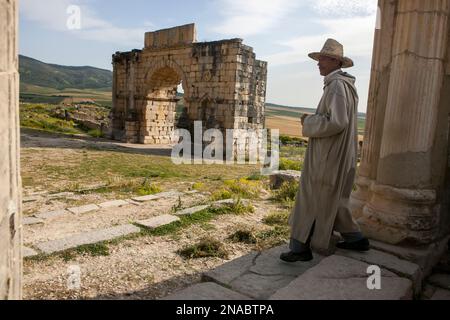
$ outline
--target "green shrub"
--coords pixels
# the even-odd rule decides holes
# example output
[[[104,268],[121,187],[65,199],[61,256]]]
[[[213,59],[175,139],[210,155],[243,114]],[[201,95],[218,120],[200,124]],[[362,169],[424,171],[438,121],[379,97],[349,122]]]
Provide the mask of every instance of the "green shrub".
[[[186,259],[195,259],[199,258],[212,257],[227,258],[228,254],[224,248],[222,243],[214,239],[210,238],[204,238],[198,243],[184,248],[176,252]]]

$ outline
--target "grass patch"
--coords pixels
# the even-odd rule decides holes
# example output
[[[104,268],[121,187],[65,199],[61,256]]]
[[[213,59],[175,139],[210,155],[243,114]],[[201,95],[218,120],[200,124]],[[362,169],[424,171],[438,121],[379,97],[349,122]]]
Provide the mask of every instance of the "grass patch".
[[[162,190],[158,185],[151,183],[146,179],[142,185],[143,186],[138,187],[136,191],[137,194],[141,196],[151,195],[162,192]]]
[[[233,198],[233,193],[230,191],[226,189],[222,189],[215,191],[211,196],[210,198],[212,202],[213,201],[224,200]]]
[[[290,212],[284,211],[282,212],[275,212],[271,213],[263,219],[263,222],[268,225],[273,226],[279,225],[284,226],[288,225],[289,213]]]
[[[298,182],[294,181],[287,181],[289,182],[285,182],[281,185],[280,189],[274,191],[274,195],[272,199],[273,200],[289,208],[293,206],[295,202],[296,196],[299,189],[299,185]]]
[[[101,256],[109,256],[110,253],[107,244],[104,242],[100,242],[100,243],[84,245],[71,249],[63,251],[63,252],[56,254],[60,257],[66,262],[72,260],[78,255],[82,255],[86,254],[94,257]]]
[[[90,130],[87,132],[89,136],[96,138],[100,138],[104,137],[104,135],[101,130],[97,129],[92,129],[94,130]]]
[[[303,167],[303,162],[299,161],[292,160],[284,158],[280,158],[279,167],[280,170],[289,170],[302,171]]]
[[[251,244],[255,244],[257,243],[257,239],[253,231],[246,229],[239,229],[229,236],[228,239],[229,239],[234,242],[239,243]]]
[[[239,198],[230,204],[223,204],[217,207],[212,207],[208,210],[216,215],[221,215],[230,214],[241,215],[249,213],[254,213],[254,207],[250,204],[247,205]]]
[[[258,232],[255,236],[258,241],[258,246],[261,248],[271,248],[286,243],[290,236],[290,228],[287,226],[276,226],[271,229]]]
[[[198,243],[184,248],[176,252],[181,256],[186,259],[194,259],[210,257],[216,257],[224,259],[228,259],[228,253],[224,248],[222,243],[217,240],[208,237],[203,239]]]

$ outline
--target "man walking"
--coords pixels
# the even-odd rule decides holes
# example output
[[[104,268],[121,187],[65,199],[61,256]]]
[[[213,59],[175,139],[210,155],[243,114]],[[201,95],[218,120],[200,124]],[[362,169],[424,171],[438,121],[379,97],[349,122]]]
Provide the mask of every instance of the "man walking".
[[[290,252],[284,253],[279,258],[286,262],[309,261],[313,259],[311,247],[320,250],[328,250],[330,245],[333,230],[338,231],[345,240],[337,244],[339,248],[348,250],[365,251],[369,250],[369,240],[363,236],[357,223],[353,220],[349,206],[349,200],[355,178],[356,172],[358,142],[357,133],[357,118],[358,96],[355,86],[355,77],[340,70],[354,65],[352,60],[344,56],[343,46],[334,39],[328,39],[321,52],[310,53],[310,57],[318,62],[320,73],[324,78],[324,92],[315,115],[302,117],[303,135],[309,139],[299,190],[289,221],[291,228]]]

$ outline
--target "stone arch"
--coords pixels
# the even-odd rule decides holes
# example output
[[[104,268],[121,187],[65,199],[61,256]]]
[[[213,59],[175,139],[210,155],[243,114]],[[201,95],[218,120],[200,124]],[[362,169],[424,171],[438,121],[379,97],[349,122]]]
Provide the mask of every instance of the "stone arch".
[[[178,75],[182,84],[185,96],[190,96],[191,90],[188,84],[188,79],[187,81],[186,73],[180,65],[176,61],[169,59],[165,58],[161,58],[154,61],[147,70],[144,77],[144,91],[147,92],[152,88],[149,87],[150,81],[153,76],[157,71],[165,68],[169,68],[175,71]]]
[[[181,81],[185,94],[189,94],[189,89],[187,83],[185,72],[175,61],[164,58],[161,58],[153,62],[147,70],[144,77],[144,81],[141,90],[144,98],[140,108],[141,112],[140,131],[141,143],[159,144],[174,143],[174,132],[176,124],[176,110],[179,99],[177,96],[177,87]]]

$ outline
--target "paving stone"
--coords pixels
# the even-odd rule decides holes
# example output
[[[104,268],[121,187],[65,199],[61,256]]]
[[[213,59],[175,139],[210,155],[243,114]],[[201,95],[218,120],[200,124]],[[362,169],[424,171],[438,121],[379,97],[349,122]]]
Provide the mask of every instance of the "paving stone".
[[[343,256],[360,261],[365,262],[372,265],[377,265],[397,274],[403,277],[406,277],[412,280],[417,286],[421,280],[421,271],[419,266],[409,261],[403,260],[391,254],[376,250],[373,249],[367,252],[357,252],[345,250],[340,250],[338,249],[335,254]]]
[[[231,282],[245,273],[249,271],[250,268],[253,264],[254,259],[258,256],[259,252],[253,252],[249,254],[226,263],[218,267],[203,274],[204,281],[213,281],[223,285],[230,286]]]
[[[82,245],[98,243],[99,242],[111,240],[120,237],[140,232],[140,228],[130,224],[113,227],[106,229],[102,229],[79,234],[71,236],[66,238],[40,243],[34,246],[43,252],[49,254],[77,247]]]
[[[22,202],[25,203],[33,202],[37,201],[41,199],[41,197],[37,196],[25,196],[27,197],[23,197]]]
[[[167,215],[163,215],[155,217],[150,219],[138,221],[136,223],[142,226],[150,229],[154,229],[158,227],[172,223],[179,220],[179,218],[175,216],[166,214]]]
[[[431,298],[431,300],[450,300],[450,291],[438,288],[434,294]]]
[[[61,193],[51,194],[46,197],[51,200],[63,198],[69,197],[74,195],[74,193],[70,192],[63,192]]]
[[[444,289],[450,290],[450,275],[448,274],[436,273],[438,274],[433,274],[430,278],[429,276],[428,282],[434,285]]]
[[[62,210],[53,211],[41,213],[34,215],[36,218],[43,219],[49,219],[56,218],[68,215],[70,215],[72,214],[68,211],[64,209]]]
[[[254,299],[261,300],[266,300],[278,290],[286,286],[296,278],[293,276],[264,276],[252,273],[248,273],[243,275],[231,282],[230,287],[232,290],[248,296]]]
[[[269,298],[272,300],[401,300],[412,299],[413,295],[412,281],[408,279],[399,277],[387,270],[381,269],[381,290],[369,290],[367,286],[367,282],[369,275],[367,272],[368,264],[356,260],[341,256],[333,255],[322,260],[319,264],[307,271],[289,284],[289,285],[277,291],[274,295]]]
[[[262,275],[269,275],[298,276],[319,263],[324,257],[317,254],[314,254],[314,260],[308,262],[304,262],[288,263],[284,262],[279,258],[281,253],[289,251],[288,247],[286,245],[282,245],[263,252],[256,258],[254,265],[250,269],[251,272],[256,273]]]
[[[181,196],[183,195],[183,193],[175,191],[168,191],[170,192],[165,192],[152,195],[137,197],[132,198],[133,201],[141,202],[145,202],[159,199],[164,198],[168,198],[172,197]]]
[[[105,203],[100,203],[98,206],[101,208],[121,207],[124,206],[129,205],[130,203],[124,200],[112,200],[114,201],[103,202]]]
[[[175,215],[179,216],[186,215],[191,215],[195,213],[199,212],[206,209],[210,207],[209,205],[201,205],[203,206],[198,206],[189,208],[182,210],[176,212]]]
[[[22,220],[22,224],[25,225],[32,225],[41,224],[45,222],[41,219],[34,217],[24,217]]]
[[[250,298],[214,283],[208,282],[204,283],[197,284],[175,293],[164,298],[161,300],[224,300],[250,300]]]
[[[36,256],[39,254],[34,250],[28,247],[23,246],[25,247],[22,248],[22,252],[23,258],[31,257]]]
[[[100,208],[96,205],[94,204],[91,204],[87,205],[78,207],[68,208],[67,210],[74,214],[82,214],[97,210]]]

